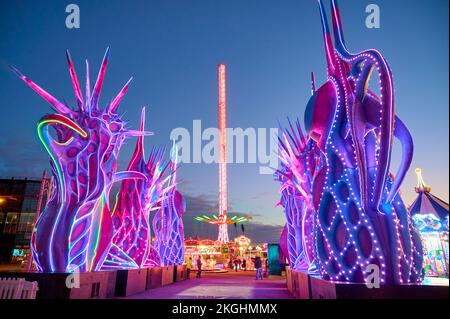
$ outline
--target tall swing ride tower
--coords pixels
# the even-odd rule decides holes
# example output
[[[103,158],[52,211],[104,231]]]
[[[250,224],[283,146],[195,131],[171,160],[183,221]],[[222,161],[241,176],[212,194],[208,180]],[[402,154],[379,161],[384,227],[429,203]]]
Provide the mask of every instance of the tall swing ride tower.
[[[219,216],[218,220],[219,230],[218,241],[225,243],[229,242],[227,218],[227,172],[226,149],[226,68],[225,64],[218,64],[218,119],[219,141]]]
[[[226,64],[218,64],[218,121],[219,143],[219,158],[218,162],[219,166],[219,204],[218,215],[214,214],[210,217],[206,215],[199,216],[194,219],[199,221],[217,225],[219,228],[218,241],[223,244],[229,243],[228,225],[240,223],[250,220],[250,217],[242,214],[233,214],[233,216],[228,216],[227,197],[227,147],[226,143],[227,137],[226,129],[227,125],[226,120]]]

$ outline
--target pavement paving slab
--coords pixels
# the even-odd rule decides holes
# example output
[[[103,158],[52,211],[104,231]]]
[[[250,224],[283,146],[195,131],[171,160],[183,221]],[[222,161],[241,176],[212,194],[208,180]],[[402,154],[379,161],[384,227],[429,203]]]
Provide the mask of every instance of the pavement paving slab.
[[[286,279],[279,276],[271,276],[262,280],[255,280],[255,271],[242,271],[236,272],[232,271],[225,273],[203,273],[201,278],[195,278],[195,272],[191,274],[190,279],[175,283],[164,287],[148,290],[142,293],[137,294],[124,298],[129,299],[293,299],[287,290]]]

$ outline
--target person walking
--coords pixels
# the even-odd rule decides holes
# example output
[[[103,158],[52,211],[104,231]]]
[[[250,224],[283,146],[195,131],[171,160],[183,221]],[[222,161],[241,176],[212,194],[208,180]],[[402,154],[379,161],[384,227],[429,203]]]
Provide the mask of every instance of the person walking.
[[[191,269],[193,265],[192,259],[190,256],[189,258],[186,265],[187,271],[187,279],[190,279],[190,275]]]
[[[256,280],[261,279],[262,281],[262,265],[261,258],[258,256],[256,256],[254,262],[255,267],[256,271]]]
[[[247,267],[246,264],[246,259],[243,259],[242,264],[242,268],[245,272]]]
[[[201,270],[202,264],[201,258],[200,255],[197,259],[197,271],[196,278],[201,278],[201,274],[202,268]]]
[[[265,267],[264,272],[264,277],[268,278],[269,270],[268,262],[268,258],[266,258],[264,263]]]
[[[235,259],[234,262],[235,270],[237,273],[238,269],[238,259]]]
[[[228,265],[228,267],[231,271],[233,268],[233,262],[231,258],[230,259]]]

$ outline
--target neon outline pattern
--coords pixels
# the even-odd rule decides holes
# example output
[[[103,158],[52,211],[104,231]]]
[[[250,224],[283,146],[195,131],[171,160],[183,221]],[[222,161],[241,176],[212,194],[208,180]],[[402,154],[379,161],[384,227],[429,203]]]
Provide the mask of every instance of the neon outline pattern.
[[[282,204],[285,208],[285,213],[301,219],[304,210],[295,211],[287,202],[303,202],[315,214],[313,232],[314,239],[313,254],[318,270],[323,278],[334,281],[365,282],[367,264],[379,265],[381,284],[413,283],[422,281],[423,252],[419,235],[413,227],[409,215],[398,191],[412,160],[413,150],[413,140],[408,130],[401,120],[395,116],[392,74],[386,61],[377,50],[367,50],[353,55],[346,49],[337,1],[331,1],[335,48],[332,41],[322,1],[319,2],[327,64],[328,81],[317,90],[312,76],[312,96],[308,102],[304,117],[306,142],[298,148],[295,141],[284,138],[279,144],[282,166],[274,175],[282,184]],[[301,270],[305,270],[305,263],[296,263],[294,258],[303,252],[297,248],[310,234],[288,218],[284,235],[288,243],[283,243],[290,260]],[[394,179],[389,170],[394,136],[402,145],[402,160]],[[306,153],[311,147],[319,150],[319,157],[312,159],[321,161],[318,172],[308,172],[305,158],[311,159],[311,155]],[[378,71],[380,96],[368,89],[370,77],[374,70]],[[304,179],[312,178],[313,183],[305,188],[302,184]],[[290,226],[294,228],[293,235],[289,233]],[[294,190],[287,194],[288,189]]]
[[[164,201],[170,190],[174,195],[175,187],[173,180],[174,169],[170,171],[169,176],[163,178],[164,169],[162,159],[164,153],[163,149],[153,149],[147,163],[143,159],[143,137],[153,133],[144,131],[145,108],[142,112],[141,130],[136,131],[128,129],[117,109],[128,88],[132,78],[128,81],[113,100],[102,110],[99,106],[99,99],[108,62],[109,47],[105,54],[95,83],[91,91],[88,62],[86,60],[86,88],[83,96],[69,51],[66,51],[70,75],[78,107],[74,109],[59,101],[13,67],[13,72],[52,106],[56,113],[44,116],[37,125],[38,135],[50,158],[53,176],[52,192],[45,208],[37,221],[32,234],[31,249],[36,267],[40,272],[84,272],[115,268],[125,269],[161,265],[160,254],[150,245],[150,212],[162,210],[160,203]],[[138,137],[137,147],[127,171],[117,172],[117,158],[123,142],[127,137]],[[122,180],[122,186],[111,212],[109,202],[112,184]],[[183,247],[174,246],[178,253],[175,263],[182,263]],[[176,226],[176,232],[180,232],[183,239],[183,226],[180,218]],[[128,221],[132,221],[133,228],[120,227]],[[182,200],[181,194],[177,193],[176,199],[175,204]],[[179,216],[183,211],[177,207]],[[132,233],[141,235],[133,238]],[[129,193],[130,185],[135,187]],[[132,197],[135,201],[125,201]]]

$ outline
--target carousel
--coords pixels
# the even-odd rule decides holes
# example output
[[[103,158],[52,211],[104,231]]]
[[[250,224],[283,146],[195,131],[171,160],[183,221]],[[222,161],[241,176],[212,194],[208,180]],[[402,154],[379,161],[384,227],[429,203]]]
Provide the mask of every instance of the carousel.
[[[185,239],[185,263],[188,263],[189,259],[192,259],[193,268],[196,269],[196,261],[199,257],[202,262],[202,271],[211,272],[227,272],[228,261],[235,252],[237,247],[232,242],[224,244],[217,240],[205,239],[200,239]]]
[[[418,182],[416,189],[418,196],[409,209],[412,220],[415,226],[419,231],[422,238],[424,250],[424,269],[426,276],[443,277],[448,277],[449,257],[449,217],[448,204],[431,193],[431,187],[426,185],[422,177],[421,169],[417,168],[416,171]]]
[[[245,259],[245,270],[254,270],[252,260],[255,256],[259,256],[263,258],[267,258],[267,244],[252,244],[251,239],[243,235],[237,237],[233,240],[225,244],[217,240],[205,239],[185,239],[185,263],[188,263],[189,259],[192,261],[193,269],[196,269],[196,261],[199,257],[202,262],[202,271],[211,272],[226,272],[230,270],[236,269],[236,261],[240,261],[237,265],[238,269],[244,269],[243,262]]]

